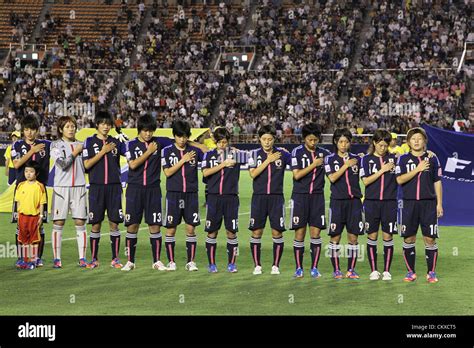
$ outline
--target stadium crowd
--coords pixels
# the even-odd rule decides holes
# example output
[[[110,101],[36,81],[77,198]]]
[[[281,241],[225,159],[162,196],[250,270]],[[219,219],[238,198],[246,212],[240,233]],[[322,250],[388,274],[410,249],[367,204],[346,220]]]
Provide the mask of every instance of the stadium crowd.
[[[47,35],[58,35],[55,45],[48,53],[40,70],[30,67],[12,70],[12,100],[0,108],[0,130],[15,131],[19,119],[28,114],[36,115],[49,132],[55,119],[64,114],[66,108],[54,107],[55,103],[85,103],[98,109],[107,108],[115,114],[123,127],[134,127],[139,116],[149,112],[156,118],[160,127],[168,127],[176,117],[188,118],[193,127],[225,125],[237,140],[244,134],[255,134],[259,126],[274,123],[280,141],[290,141],[294,135],[299,135],[304,124],[310,121],[318,123],[325,133],[345,125],[356,133],[369,133],[382,126],[400,134],[424,121],[449,130],[460,120],[469,120],[469,115],[465,108],[469,76],[463,72],[456,74],[452,68],[459,59],[464,42],[472,31],[472,8],[467,1],[459,1],[449,5],[435,0],[430,6],[419,0],[397,4],[386,1],[375,1],[369,5],[364,1],[319,1],[288,5],[278,1],[262,0],[254,7],[235,5],[222,1],[215,5],[174,6],[154,1],[152,5],[138,4],[135,11],[128,10],[127,5],[118,12],[117,17],[127,17],[128,35],[122,38],[113,26],[108,33],[103,30],[98,40],[92,42],[82,38],[70,24],[65,25],[48,13],[41,25]],[[212,72],[221,46],[255,45],[257,54],[251,71],[234,71],[225,80],[218,71]],[[93,113],[90,109],[78,119],[78,127],[89,127],[93,121]],[[143,40],[139,35],[146,10],[150,12],[149,24],[143,31]],[[357,40],[362,42],[360,59],[353,62]],[[370,19],[368,27],[362,31],[366,14]],[[119,81],[124,78],[123,88],[118,89]],[[24,20],[17,20],[15,26],[23,25]]]

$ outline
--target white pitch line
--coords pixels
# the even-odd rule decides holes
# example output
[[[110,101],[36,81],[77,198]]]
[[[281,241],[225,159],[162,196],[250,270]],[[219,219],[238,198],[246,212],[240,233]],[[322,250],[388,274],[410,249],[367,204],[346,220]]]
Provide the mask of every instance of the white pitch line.
[[[65,238],[61,240],[64,241],[76,240],[75,236],[74,238]],[[249,215],[250,213],[251,212],[247,212],[245,213],[240,213],[239,216],[244,215]],[[140,228],[139,227],[139,231],[148,229],[148,226]],[[109,235],[111,233],[101,233],[101,236]],[[48,241],[44,243],[47,244],[51,244],[51,241]],[[124,233],[127,231],[125,230],[121,230],[119,231]],[[203,221],[205,219],[202,219],[199,221]]]
[[[65,238],[61,240],[64,241],[76,240],[75,236],[74,238]],[[245,215],[249,215],[250,213],[251,212],[246,212],[244,213],[239,213],[239,216]],[[146,227],[139,228],[139,231],[148,229],[148,226]],[[105,236],[111,234],[109,233],[101,233],[101,236]],[[44,243],[46,244],[50,244],[53,242],[49,241],[48,241]],[[121,230],[119,231],[124,233],[127,231],[125,230]],[[287,207],[286,207],[287,210],[291,208]],[[329,203],[329,201],[326,201],[326,203]],[[201,221],[205,220],[203,219],[199,220]]]

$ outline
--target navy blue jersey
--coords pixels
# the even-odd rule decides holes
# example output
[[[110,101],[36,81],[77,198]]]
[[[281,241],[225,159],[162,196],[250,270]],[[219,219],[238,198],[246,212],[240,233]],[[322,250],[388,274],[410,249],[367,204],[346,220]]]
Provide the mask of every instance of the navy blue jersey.
[[[144,163],[133,170],[129,168],[127,183],[137,185],[154,187],[155,186],[160,186],[161,164],[161,153],[163,145],[159,137],[153,137],[148,143],[140,141],[138,137],[129,141],[125,145],[125,155],[128,161],[133,161],[140,157],[146,152],[150,142],[156,142],[158,146],[157,150],[150,156],[147,159]]]
[[[430,164],[429,170],[419,173],[409,181],[402,185],[403,199],[412,200],[435,199],[436,195],[434,188],[434,183],[441,180],[442,170],[438,158],[435,156],[429,158],[426,152],[420,156],[415,156],[410,153],[405,154],[399,157],[396,168],[396,175],[399,176],[414,170],[422,160],[428,160]]]
[[[357,164],[347,169],[341,177],[335,182],[331,184],[331,199],[341,200],[344,199],[361,198],[362,196],[359,181],[359,177],[360,157],[355,154],[349,153],[347,159],[355,158],[358,162]],[[345,159],[334,153],[325,158],[325,171],[328,176],[336,172],[345,164]]]
[[[105,140],[99,139],[96,134],[87,138],[84,143],[83,154],[83,161],[90,159],[97,155],[106,143],[116,143],[116,148],[106,154],[92,167],[86,171],[89,176],[89,184],[116,184],[121,182],[120,177],[121,177],[120,156],[125,156],[125,145],[115,138],[110,136]]]
[[[293,193],[323,193],[325,181],[324,176],[324,168],[323,164],[321,166],[317,167],[305,176],[297,180],[293,179]],[[323,148],[317,147],[314,152],[308,150],[304,145],[300,145],[292,151],[291,166],[291,170],[299,169],[303,169],[311,165],[315,158],[322,158],[331,155],[329,151]]]
[[[167,177],[166,186],[167,191],[178,192],[198,192],[198,162],[202,162],[203,158],[203,152],[198,148],[187,144],[184,150],[178,149],[175,144],[172,144],[163,148],[161,158],[162,156],[162,168],[170,168],[177,164],[185,154],[192,151],[196,151],[196,155],[193,160],[185,163],[179,170],[169,177]]]
[[[33,145],[40,144],[45,144],[45,148],[41,151],[32,155],[30,159],[38,162],[41,168],[37,180],[41,183],[46,186],[48,182],[49,173],[50,157],[50,146],[51,142],[48,140],[44,140],[36,139]],[[18,140],[13,144],[11,152],[11,156],[12,160],[19,159],[28,153],[32,146],[24,140]],[[24,165],[16,170],[16,181],[18,185],[21,182],[26,180],[24,174],[25,165]]]
[[[203,169],[215,167],[227,159],[234,159],[237,163],[232,167],[225,167],[218,172],[206,177],[205,183],[207,184],[208,193],[213,194],[238,194],[238,186],[240,175],[240,169],[242,164],[247,162],[247,152],[241,151],[236,151],[231,149],[227,149],[220,154],[216,148],[204,154],[203,161],[201,167]]]
[[[396,181],[395,166],[392,170],[383,174],[375,181],[365,188],[365,199],[376,200],[397,200],[397,190],[398,186]],[[362,178],[371,176],[381,170],[384,163],[391,162],[395,164],[397,160],[395,155],[389,153],[382,157],[369,154],[363,157],[361,161],[360,176]]]
[[[283,194],[283,185],[285,169],[287,165],[290,165],[291,161],[291,155],[285,151],[275,147],[272,152],[281,152],[282,154],[281,158],[273,162],[266,167],[259,176],[255,177],[253,181],[253,194]],[[249,168],[257,168],[268,158],[267,153],[261,148],[259,148],[250,152],[248,160]]]

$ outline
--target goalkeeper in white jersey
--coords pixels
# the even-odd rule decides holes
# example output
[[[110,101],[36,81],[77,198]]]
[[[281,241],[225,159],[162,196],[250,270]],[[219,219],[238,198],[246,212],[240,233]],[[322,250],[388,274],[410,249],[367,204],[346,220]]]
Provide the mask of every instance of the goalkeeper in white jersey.
[[[58,131],[60,139],[52,143],[51,148],[51,157],[54,162],[55,169],[54,178],[54,187],[52,199],[52,207],[51,211],[53,223],[52,240],[53,253],[54,257],[53,264],[53,268],[62,268],[61,259],[61,247],[62,233],[70,209],[75,224],[76,234],[79,256],[79,267],[87,267],[87,262],[85,256],[87,245],[87,236],[85,224],[87,217],[87,209],[85,171],[82,156],[83,143],[75,140],[75,136],[77,127],[76,118],[68,116],[64,116],[58,119]]]

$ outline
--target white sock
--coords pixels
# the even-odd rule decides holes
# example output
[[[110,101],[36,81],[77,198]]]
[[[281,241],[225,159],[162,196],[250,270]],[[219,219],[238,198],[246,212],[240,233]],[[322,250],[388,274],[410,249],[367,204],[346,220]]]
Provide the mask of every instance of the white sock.
[[[76,230],[76,237],[78,249],[79,257],[79,259],[85,258],[86,251],[87,245],[87,236],[86,227],[85,225],[83,226],[75,226]]]
[[[37,244],[35,244],[30,246],[31,254],[31,259],[30,257],[31,262],[37,263],[36,262],[38,258],[38,249],[39,245]]]
[[[52,239],[53,255],[54,259],[61,259],[61,252],[62,236],[63,226],[61,226],[53,224]]]
[[[29,262],[27,261],[32,261],[30,260],[29,260],[28,245],[24,244],[21,245],[22,252],[21,250],[22,256],[24,261]]]

